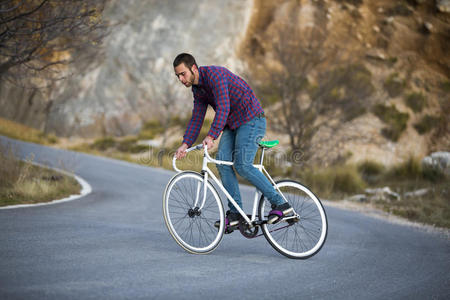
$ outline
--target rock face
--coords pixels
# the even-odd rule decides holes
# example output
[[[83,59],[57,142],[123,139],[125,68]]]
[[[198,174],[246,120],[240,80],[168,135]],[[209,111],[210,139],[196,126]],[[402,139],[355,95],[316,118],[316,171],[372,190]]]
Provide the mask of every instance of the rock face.
[[[224,65],[237,72],[241,69],[235,53],[240,40],[245,32],[251,9],[251,0],[196,0],[187,2],[174,0],[160,1],[156,0],[148,1],[133,0],[127,1],[116,0],[111,2],[106,15],[115,25],[105,43],[105,53],[103,57],[92,70],[75,76],[58,89],[53,90],[51,100],[42,95],[33,95],[35,104],[43,102],[35,108],[39,115],[17,118],[22,113],[31,110],[21,107],[19,112],[13,104],[32,97],[29,91],[25,91],[21,93],[8,91],[6,87],[0,88],[5,96],[0,100],[3,108],[0,116],[23,122],[38,128],[64,136],[73,136],[120,135],[137,133],[144,120],[163,118],[171,114],[187,112],[191,109],[192,97],[190,91],[177,82],[173,72],[172,62],[175,56],[182,52],[192,53],[196,58],[199,65],[217,64]],[[10,97],[21,97],[16,100]]]
[[[369,1],[276,0],[194,0],[190,1],[168,0],[111,0],[106,14],[115,25],[105,43],[104,54],[89,70],[71,70],[77,75],[47,92],[12,88],[0,81],[0,117],[6,117],[61,136],[75,136],[124,135],[138,133],[144,121],[154,119],[164,120],[173,116],[189,113],[192,107],[192,92],[178,83],[173,73],[172,60],[179,52],[191,52],[201,65],[223,65],[240,74],[251,74],[249,82],[262,101],[268,116],[268,139],[278,138],[288,148],[291,139],[286,128],[278,128],[274,123],[283,101],[273,86],[279,79],[273,73],[283,69],[277,49],[293,48],[288,45],[299,43],[291,54],[301,53],[301,60],[285,59],[287,67],[301,61],[306,79],[289,81],[284,86],[294,86],[296,99],[305,107],[315,99],[322,98],[331,106],[352,99],[359,107],[348,107],[353,113],[344,122],[335,117],[346,113],[346,108],[336,109],[327,115],[321,115],[316,121],[331,120],[313,134],[310,144],[313,151],[309,163],[325,166],[346,161],[356,163],[371,160],[387,165],[399,163],[411,156],[423,157],[436,149],[450,149],[449,129],[442,133],[436,124],[425,133],[420,133],[416,127],[426,115],[437,119],[448,110],[448,90],[450,58],[446,51],[449,47],[450,24],[446,15],[436,9],[436,5],[445,11],[445,1],[393,1],[389,0]],[[373,112],[377,104],[393,107],[403,115],[408,114],[408,122],[396,141],[384,134],[404,125],[389,119],[388,112],[381,116]],[[412,93],[424,95],[427,102],[422,112],[417,113],[408,106],[407,99]],[[349,65],[354,66],[353,70],[362,70],[350,76],[342,68]],[[394,94],[386,87],[387,83],[397,87]],[[292,80],[299,76],[297,70],[289,73]]]

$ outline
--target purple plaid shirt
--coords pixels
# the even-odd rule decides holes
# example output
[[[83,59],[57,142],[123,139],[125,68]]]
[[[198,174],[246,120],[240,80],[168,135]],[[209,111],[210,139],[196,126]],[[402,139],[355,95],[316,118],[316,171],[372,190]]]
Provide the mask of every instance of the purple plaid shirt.
[[[258,100],[249,85],[242,79],[225,68],[216,66],[204,66],[199,68],[199,81],[197,86],[193,85],[192,89],[194,100],[194,105],[192,113],[192,117],[183,136],[183,143],[186,143],[189,147],[194,143],[198,136],[203,123],[208,104],[212,106],[216,113],[210,129],[208,135],[216,139],[224,128],[226,126],[233,130],[249,121],[259,114],[264,112]]]

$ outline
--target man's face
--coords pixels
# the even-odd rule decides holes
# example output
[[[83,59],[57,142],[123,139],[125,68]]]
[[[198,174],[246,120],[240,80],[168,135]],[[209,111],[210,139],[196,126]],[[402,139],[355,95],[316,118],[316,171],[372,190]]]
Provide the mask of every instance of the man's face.
[[[181,63],[181,64],[175,67],[174,70],[176,75],[180,82],[184,84],[186,87],[190,87],[194,84],[195,78],[194,73],[183,63]]]

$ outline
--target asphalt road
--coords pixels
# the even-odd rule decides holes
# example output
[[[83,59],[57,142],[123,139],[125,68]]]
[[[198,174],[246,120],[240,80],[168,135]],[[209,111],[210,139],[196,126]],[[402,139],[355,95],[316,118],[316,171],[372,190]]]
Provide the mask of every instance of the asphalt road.
[[[36,161],[72,169],[92,186],[92,193],[75,201],[45,206],[0,210],[0,299],[275,299],[450,299],[450,240],[444,236],[408,226],[394,224],[354,212],[326,206],[329,222],[328,238],[321,252],[308,260],[291,260],[277,253],[262,237],[249,241],[236,232],[225,236],[220,246],[211,254],[198,256],[189,254],[180,248],[171,237],[164,224],[162,213],[162,192],[173,172],[20,142],[13,142],[20,147],[19,154],[24,157],[33,153]],[[244,186],[244,195],[249,196],[252,190]],[[1,138],[3,142],[12,140]]]

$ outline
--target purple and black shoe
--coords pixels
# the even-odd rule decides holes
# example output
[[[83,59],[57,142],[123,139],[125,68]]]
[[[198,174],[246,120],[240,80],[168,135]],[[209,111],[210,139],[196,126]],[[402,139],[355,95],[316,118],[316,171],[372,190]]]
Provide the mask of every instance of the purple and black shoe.
[[[268,218],[268,222],[269,224],[273,224],[279,221],[282,217],[287,215],[293,212],[293,209],[290,204],[287,202],[277,206],[272,206],[272,209],[269,213]]]
[[[236,212],[227,211],[226,213],[225,224],[226,225],[225,229],[225,233],[230,233],[237,229],[239,224],[240,214]],[[220,226],[220,221],[216,221],[214,225],[217,228],[221,227]]]

